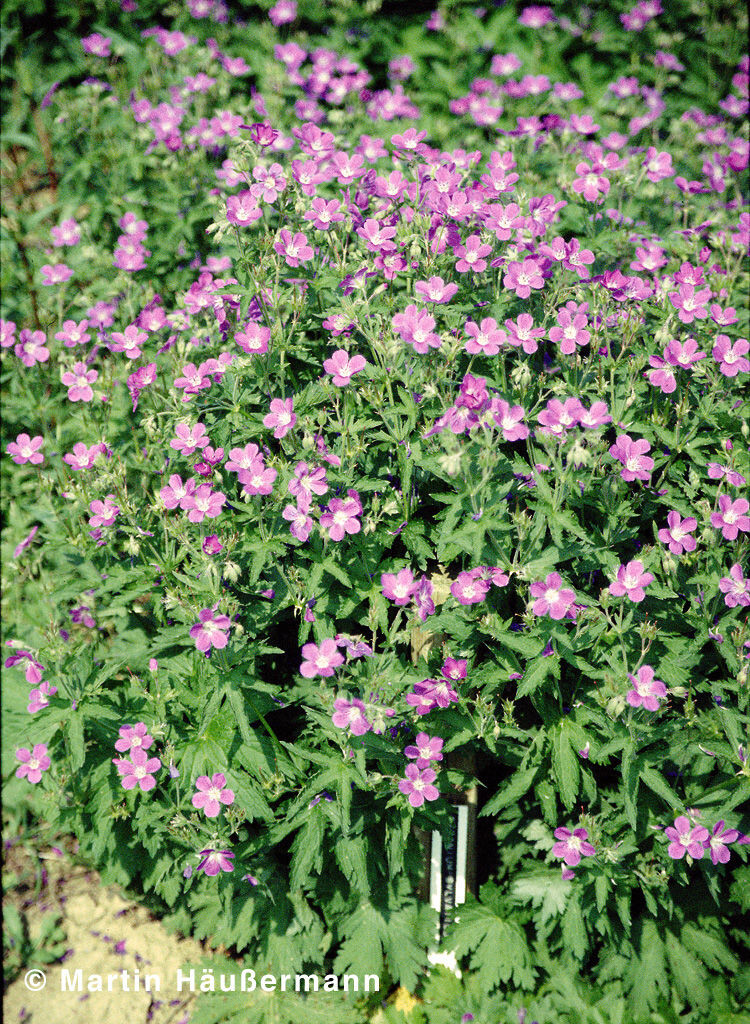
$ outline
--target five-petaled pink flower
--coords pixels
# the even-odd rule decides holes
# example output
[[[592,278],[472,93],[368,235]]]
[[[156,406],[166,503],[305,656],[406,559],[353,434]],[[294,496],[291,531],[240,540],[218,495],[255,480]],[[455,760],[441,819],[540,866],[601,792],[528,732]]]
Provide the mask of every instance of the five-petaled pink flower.
[[[98,379],[98,372],[94,369],[88,369],[85,363],[80,361],[75,363],[72,371],[65,372],[61,376],[61,381],[68,389],[68,399],[73,402],[80,401],[87,402],[93,400],[93,391],[90,385]]]
[[[335,640],[331,638],[326,638],[318,645],[314,643],[308,643],[302,646],[303,661],[300,667],[300,674],[307,678],[318,676],[329,677],[333,675],[335,668],[344,663],[344,657],[339,651]]]
[[[439,761],[443,759],[442,749],[444,741],[439,737],[430,737],[426,732],[420,732],[416,736],[414,745],[408,745],[403,752],[407,758],[416,758],[416,767],[421,770],[429,768],[432,760]]]
[[[270,412],[263,418],[263,423],[266,428],[274,428],[274,437],[281,440],[294,426],[297,418],[293,411],[293,397],[284,399],[278,398],[272,399],[270,403]]]
[[[439,798],[439,791],[433,784],[436,777],[435,771],[431,768],[421,769],[415,764],[408,764],[405,770],[405,778],[399,781],[398,786],[401,793],[407,796],[412,807],[416,808],[421,806],[426,801],[433,801]]]
[[[735,540],[740,532],[750,532],[750,519],[747,515],[750,505],[746,499],[742,498],[734,500],[728,495],[724,494],[718,497],[719,511],[713,512],[710,517],[711,526],[722,530],[723,538],[729,540]]]
[[[750,361],[745,357],[750,350],[750,344],[747,339],[739,338],[732,344],[728,336],[719,333],[712,351],[713,357],[718,364],[720,372],[727,377],[734,377],[741,372],[745,373],[750,372]]]
[[[540,264],[535,259],[527,258],[521,262],[513,261],[508,264],[503,279],[503,285],[506,289],[514,290],[517,297],[525,299],[529,297],[532,289],[542,289],[544,285],[544,279],[542,275]]]
[[[740,563],[735,563],[730,569],[728,577],[722,577],[718,584],[720,591],[725,595],[724,599],[727,607],[732,608],[737,606],[750,607],[750,579],[745,578]]]
[[[178,423],[175,428],[176,437],[170,441],[170,447],[186,456],[194,454],[197,450],[205,448],[210,442],[204,425],[199,422],[192,428],[183,423]]]
[[[401,606],[408,604],[417,588],[412,571],[407,566],[396,573],[381,573],[381,584],[383,596]]]
[[[655,580],[653,574],[644,571],[643,563],[637,559],[621,565],[617,571],[616,580],[609,585],[609,593],[617,597],[627,596],[630,600],[636,603],[642,602],[645,597],[645,587]]]
[[[351,702],[343,698],[337,698],[334,702],[334,713],[332,717],[333,724],[339,728],[348,728],[353,735],[360,736],[368,732],[372,727],[366,716],[366,706],[360,699],[354,698]]]
[[[467,321],[464,328],[464,333],[469,337],[464,346],[467,353],[472,354],[497,355],[506,338],[505,332],[498,328],[496,320],[491,317],[486,317],[478,324],[471,320]]]
[[[362,355],[358,354],[351,356],[344,350],[336,350],[330,358],[324,360],[323,366],[326,372],[332,375],[332,383],[338,387],[343,387],[349,384],[353,375],[361,371],[366,366],[366,360]]]
[[[648,665],[642,665],[636,674],[627,673],[633,688],[627,692],[626,698],[629,705],[635,708],[641,706],[650,711],[657,711],[659,707],[659,700],[667,696],[667,690],[663,681],[654,678],[654,669]]]
[[[740,835],[739,831],[732,829],[726,829],[724,819],[717,822],[707,840],[704,840],[704,847],[709,850],[711,860],[714,866],[720,863],[727,863],[730,858],[730,853],[727,848],[728,844],[736,841]]]
[[[27,433],[22,433],[17,436],[15,441],[8,444],[6,448],[6,452],[11,455],[13,462],[20,465],[29,462],[33,465],[41,465],[44,461],[44,456],[39,449],[43,446],[44,440],[42,436],[38,435],[32,438]]]
[[[548,613],[552,619],[559,620],[565,617],[574,605],[576,596],[573,590],[562,586],[563,581],[558,573],[554,572],[547,575],[545,581],[535,581],[530,586],[530,596],[536,599],[532,607],[533,614],[540,616]]]
[[[669,826],[664,829],[665,836],[671,840],[667,850],[669,857],[676,860],[684,857],[686,853],[694,859],[701,859],[705,851],[705,841],[709,839],[709,833],[707,829],[697,825],[693,827],[686,816],[678,816],[674,822],[674,826]]]
[[[115,744],[115,750],[121,753],[125,753],[131,750],[140,749],[147,750],[153,745],[154,739],[148,732],[146,724],[142,722],[138,722],[135,726],[123,726],[119,728],[119,737]]]
[[[692,517],[682,518],[677,510],[671,510],[667,516],[668,527],[658,530],[658,537],[661,542],[668,545],[669,549],[673,554],[680,555],[687,551],[693,551],[696,547],[696,540],[691,534],[697,527],[697,520]]]
[[[620,475],[624,481],[640,480],[648,482],[655,461],[646,455],[651,447],[649,442],[644,439],[633,440],[628,434],[621,434],[617,436],[616,443],[609,447],[609,454],[623,465]]]
[[[130,759],[120,758],[112,759],[121,777],[121,785],[127,790],[132,790],[137,784],[142,791],[148,791],[154,788],[156,784],[154,773],[162,767],[160,759],[156,757],[149,758],[145,750],[141,748],[131,750]]]
[[[113,524],[120,511],[119,507],[115,503],[113,494],[109,494],[102,500],[96,499],[91,502],[89,506],[91,512],[94,513],[89,520],[89,525],[94,528],[102,526],[109,526]]]
[[[216,876],[220,871],[229,872],[233,870],[233,864],[234,854],[229,851],[224,850],[220,851],[211,849],[205,849],[199,852],[202,859],[198,865],[197,870],[202,870],[207,876]]]
[[[582,856],[593,856],[596,852],[594,847],[588,840],[588,831],[584,828],[578,828],[572,831],[564,827],[559,827],[554,832],[554,837],[559,841],[552,846],[552,855],[562,858],[569,867],[573,867],[579,864]]]
[[[235,796],[234,792],[226,787],[226,779],[223,773],[216,773],[210,777],[201,775],[196,781],[197,792],[192,796],[192,805],[198,809],[203,809],[206,816],[210,818],[218,817],[222,805],[229,806],[234,802]]]
[[[228,642],[228,633],[231,623],[228,616],[216,613],[217,605],[212,608],[204,608],[199,613],[199,622],[190,627],[189,636],[194,639],[197,650],[204,652],[209,652],[211,648],[222,649],[226,647]]]
[[[293,236],[289,229],[281,229],[279,237],[274,245],[274,250],[285,259],[287,265],[294,268],[305,262],[309,262],[314,257],[314,250],[307,243],[307,236],[301,232],[295,232]]]
[[[328,531],[329,538],[334,541],[341,541],[346,534],[355,534],[360,532],[361,524],[358,517],[362,515],[362,508],[360,503],[356,498],[350,497],[345,499],[333,498],[328,504],[328,509],[320,517],[320,526]]]
[[[51,765],[50,759],[47,755],[47,744],[36,744],[31,751],[27,748],[19,748],[16,752],[16,759],[21,762],[15,773],[18,778],[27,778],[30,783],[37,784],[41,779],[42,772],[46,771]]]

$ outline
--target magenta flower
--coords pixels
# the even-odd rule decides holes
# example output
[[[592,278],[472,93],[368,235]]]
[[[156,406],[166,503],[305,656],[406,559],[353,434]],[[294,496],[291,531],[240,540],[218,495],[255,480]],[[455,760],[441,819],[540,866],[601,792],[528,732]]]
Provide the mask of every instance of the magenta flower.
[[[430,348],[439,348],[442,342],[439,336],[432,330],[435,326],[435,320],[426,310],[420,309],[414,304],[409,304],[403,313],[395,314],[392,318],[392,326],[405,342],[412,345],[418,354],[426,354]]]
[[[432,784],[437,776],[432,768],[421,769],[415,764],[408,764],[405,770],[405,778],[399,781],[398,786],[401,793],[407,796],[412,807],[416,808],[421,806],[426,801],[433,801],[438,799],[440,794],[437,788]]]
[[[740,834],[736,829],[724,829],[725,821],[720,819],[715,825],[712,832],[704,843],[704,847],[709,850],[711,860],[714,866],[720,863],[726,863],[730,858],[730,853],[727,848],[728,844],[734,842],[739,838]]]
[[[414,594],[417,587],[412,571],[408,568],[403,568],[397,573],[381,573],[381,583],[383,596],[401,606],[408,604]]]
[[[525,299],[529,297],[532,289],[541,289],[545,286],[539,262],[529,257],[520,262],[512,261],[507,265],[502,285],[507,289],[514,290],[517,297]]]
[[[575,171],[578,176],[572,183],[572,190],[583,197],[588,202],[601,202],[610,190],[610,182],[608,178],[600,173],[587,162],[583,161],[576,165]],[[603,166],[597,163],[597,167]]]
[[[218,554],[224,547],[217,535],[213,534],[204,537],[201,547],[204,553],[210,555]]]
[[[14,347],[14,353],[26,367],[30,368],[37,363],[42,363],[48,361],[50,356],[46,335],[41,331],[34,331],[24,328],[19,335],[19,340]]]
[[[669,177],[674,176],[675,172],[673,167],[671,154],[665,151],[658,152],[655,147],[651,145],[648,149],[642,165],[646,170],[646,176],[650,182],[655,183]]]
[[[562,858],[569,867],[573,867],[579,864],[582,856],[593,856],[596,852],[594,847],[588,840],[588,831],[583,828],[578,828],[572,831],[563,827],[559,827],[554,832],[554,837],[559,841],[552,846],[552,855]]]
[[[680,816],[675,819],[673,827],[669,826],[664,829],[665,836],[671,840],[667,852],[670,857],[675,860],[683,858],[687,854],[694,859],[701,859],[705,851],[704,842],[709,839],[709,833],[707,829],[701,826],[691,827],[690,821],[684,816]]]
[[[643,665],[635,675],[628,673],[628,678],[634,687],[627,693],[626,698],[629,705],[635,708],[641,706],[650,711],[657,711],[659,707],[659,699],[667,696],[667,690],[665,684],[660,680],[654,678],[654,670],[651,666]]]
[[[544,582],[540,581],[532,583],[530,587],[530,596],[536,599],[532,607],[533,614],[540,616],[548,613],[552,619],[559,620],[564,618],[575,603],[576,596],[573,590],[562,586],[562,579],[558,573],[549,573]]]
[[[68,389],[68,399],[73,402],[80,401],[87,402],[93,400],[93,391],[90,385],[98,379],[99,373],[94,369],[88,369],[85,363],[80,361],[75,363],[73,370],[62,374],[61,381]]]
[[[639,603],[645,599],[645,587],[655,580],[653,574],[644,571],[644,565],[638,560],[627,562],[627,565],[621,564],[617,571],[616,580],[609,585],[609,593],[616,597],[627,596],[632,602]]]
[[[220,851],[209,849],[200,850],[200,856],[203,858],[198,865],[197,870],[202,870],[207,876],[216,876],[220,871],[229,872],[233,870],[233,865],[232,861],[235,855],[229,851],[224,850]]]
[[[297,4],[296,0],[277,0],[277,2],[268,12],[269,19],[275,27],[294,21],[297,15]]]
[[[79,322],[69,319],[64,321],[62,330],[55,333],[55,339],[63,342],[64,346],[69,348],[85,344],[90,341],[91,337],[87,330],[89,323],[88,319],[84,319]]]
[[[49,706],[49,702],[48,697],[57,693],[57,687],[47,681],[43,681],[38,688],[33,688],[29,691],[27,710],[31,715]]]
[[[170,446],[173,450],[181,452],[185,456],[189,456],[208,445],[210,440],[206,433],[206,428],[202,423],[198,423],[192,428],[183,423],[178,423],[175,428],[176,437],[170,441]]]
[[[73,271],[70,267],[63,263],[58,263],[54,265],[45,264],[41,267],[42,275],[42,285],[47,286],[53,286],[53,285],[66,282],[72,276]]]
[[[85,53],[105,58],[110,56],[111,38],[102,35],[98,33],[92,33],[91,35],[81,38],[80,42]]]
[[[750,344],[747,339],[741,338],[732,344],[728,336],[719,333],[712,351],[713,357],[718,364],[720,372],[727,377],[734,377],[741,372],[745,373],[750,372],[750,360],[745,358],[750,349]]]
[[[332,375],[332,383],[338,387],[347,386],[351,381],[352,375],[360,371],[366,366],[366,360],[362,355],[356,354],[350,358],[346,350],[336,350],[330,358],[324,360],[323,366],[326,372]]]
[[[332,717],[333,724],[339,728],[348,728],[353,735],[362,736],[373,727],[366,717],[366,706],[361,700],[354,698],[351,702],[343,698],[337,698],[334,702],[334,713]]]
[[[267,467],[260,457],[252,461],[249,467],[238,471],[237,475],[244,492],[251,494],[259,494],[266,495],[272,492],[274,482],[277,476],[277,470],[272,467]]]
[[[250,190],[244,190],[238,194],[229,196],[226,201],[226,216],[229,223],[239,226],[248,226],[261,218],[262,210],[255,195]]]
[[[218,816],[222,805],[229,806],[235,801],[235,793],[226,787],[226,779],[223,773],[216,773],[212,777],[204,776],[199,777],[196,781],[197,792],[192,796],[192,805],[197,809],[203,809],[206,817],[213,818]]]
[[[42,772],[47,771],[52,763],[47,755],[47,744],[36,744],[31,751],[27,748],[21,748],[16,751],[16,759],[21,762],[15,773],[18,778],[28,778],[29,783],[36,784],[41,780]]]
[[[140,328],[135,324],[130,324],[122,332],[118,331],[111,332],[111,339],[109,345],[110,350],[114,353],[123,352],[128,359],[133,360],[139,358],[142,353],[142,346],[148,337],[148,333]]]
[[[464,346],[467,353],[472,354],[496,355],[502,346],[506,337],[505,332],[498,328],[497,321],[493,317],[483,318],[480,325],[469,319],[465,324],[464,331],[468,338]]]
[[[525,410],[519,405],[511,406],[503,399],[496,398],[492,400],[491,410],[495,423],[502,431],[505,441],[523,440],[529,436],[530,430],[522,421],[525,415]]]
[[[288,266],[295,268],[301,263],[308,262],[313,259],[314,251],[307,243],[307,236],[301,232],[295,232],[293,236],[288,229],[282,229],[279,237],[274,245],[274,250],[285,259]]]
[[[644,454],[652,448],[646,439],[633,440],[628,434],[621,434],[617,436],[616,443],[609,448],[609,454],[624,466],[620,474],[623,480],[628,481],[637,480],[648,481],[654,464],[654,460]]]
[[[697,319],[706,319],[709,314],[705,304],[710,301],[711,293],[710,288],[696,289],[694,284],[684,282],[679,285],[678,291],[667,293],[671,303],[678,312],[678,316],[682,323],[688,324]]]
[[[259,324],[251,323],[245,328],[236,332],[234,338],[239,347],[248,354],[254,355],[263,354],[268,351],[268,345],[271,335],[270,329]]]
[[[102,500],[96,499],[89,504],[90,512],[94,513],[89,519],[89,525],[93,528],[97,528],[101,526],[109,526],[113,524],[120,511],[119,507],[114,503],[114,494],[109,494]]]
[[[726,606],[732,608],[737,606],[750,607],[750,580],[744,577],[742,568],[739,563],[734,563],[729,572],[729,577],[724,577],[719,580],[719,590],[724,593]]]
[[[483,578],[482,570],[478,568],[460,572],[450,588],[451,595],[461,604],[466,606],[483,601],[490,589],[490,582]]]
[[[39,529],[39,526],[34,526],[26,537],[22,539],[13,551],[13,558],[18,559],[21,554],[30,546]]]
[[[57,226],[51,227],[51,233],[54,247],[72,246],[77,245],[81,237],[80,227],[74,219],[70,218],[63,221]]]
[[[440,276],[431,276],[428,281],[420,281],[416,282],[414,288],[416,296],[428,302],[439,304],[448,303],[458,290],[458,285],[454,283],[446,284]]]
[[[455,265],[456,270],[460,273],[475,272],[483,272],[487,267],[486,257],[491,253],[491,245],[481,242],[481,235],[473,234],[466,239],[466,245],[456,245],[453,251],[455,256],[459,257]]]
[[[588,324],[588,319],[585,313],[579,312],[572,315],[570,309],[565,308],[558,310],[557,319],[557,326],[550,329],[549,334],[550,340],[560,345],[560,353],[568,355],[576,351],[576,345],[581,346],[588,345],[590,338],[590,333],[586,328]]]
[[[735,540],[740,532],[750,532],[750,517],[746,514],[750,508],[748,501],[742,498],[734,500],[728,495],[724,494],[718,497],[719,511],[711,513],[710,520],[712,526],[722,530],[723,538],[729,540]]]
[[[121,777],[121,783],[124,789],[131,790],[138,785],[142,791],[148,791],[154,788],[156,784],[154,773],[162,767],[160,759],[156,757],[149,758],[145,750],[141,748],[137,748],[131,751],[130,759],[112,759]]]
[[[167,509],[174,509],[180,505],[185,497],[190,495],[196,490],[196,481],[192,479],[187,480],[184,484],[181,478],[178,474],[172,474],[169,478],[168,485],[160,489],[159,494],[162,502]]]
[[[350,497],[346,499],[333,498],[328,505],[328,510],[320,516],[320,526],[328,531],[328,535],[332,541],[341,541],[346,534],[355,534],[360,532],[361,524],[358,518],[362,513],[362,508],[360,503],[357,499]]]
[[[649,363],[652,368],[644,374],[652,385],[659,388],[665,394],[671,394],[676,390],[677,384],[675,375],[673,369],[665,363],[663,359],[657,356],[649,356]]]
[[[293,398],[284,399],[276,398],[270,401],[270,412],[263,418],[263,423],[266,428],[274,428],[274,437],[279,439],[285,436],[295,425],[297,418],[293,411]]]
[[[429,768],[432,760],[439,761],[443,759],[442,749],[444,741],[439,737],[430,737],[426,732],[421,732],[416,735],[415,745],[410,745],[405,748],[404,753],[407,758],[416,758],[416,767],[421,770]]]
[[[119,728],[119,738],[115,743],[115,750],[121,753],[125,753],[131,750],[140,749],[147,750],[153,745],[154,741],[153,737],[148,734],[148,728],[145,723],[140,722],[133,726],[123,726]]]
[[[326,638],[318,645],[311,643],[303,645],[302,650],[303,661],[300,668],[300,673],[306,678],[312,678],[318,675],[328,678],[334,674],[334,669],[344,663],[344,657],[339,651],[335,640],[331,638]]]
[[[310,467],[306,461],[299,461],[295,467],[294,474],[287,487],[289,493],[299,498],[304,497],[309,501],[313,493],[317,495],[323,495],[328,489],[326,477],[326,471],[324,467]]]
[[[562,402],[556,398],[550,399],[547,403],[545,409],[538,414],[538,420],[541,425],[539,432],[545,434],[564,439],[567,431],[578,423],[583,409],[579,399],[572,397]]]
[[[669,549],[673,554],[680,555],[687,551],[693,551],[696,547],[696,540],[691,534],[697,527],[697,520],[691,516],[682,520],[679,512],[673,510],[668,513],[668,527],[658,530],[658,539],[663,543],[668,545]]]
[[[209,652],[211,648],[222,649],[226,647],[228,642],[228,631],[231,625],[229,617],[222,614],[215,614],[217,606],[210,608],[204,608],[199,613],[199,622],[190,627],[189,636],[194,639],[196,648],[203,653]]]
[[[6,452],[11,455],[13,462],[20,465],[28,462],[34,465],[41,465],[44,461],[44,456],[39,449],[43,446],[44,440],[42,436],[38,435],[32,438],[26,433],[22,433],[17,436],[15,441],[8,444],[6,448]]]
[[[205,518],[215,518],[219,516],[226,501],[226,495],[221,492],[213,492],[210,484],[201,484],[190,494],[185,494],[180,502],[180,507],[188,513],[187,517],[190,522],[197,523],[203,522]]]

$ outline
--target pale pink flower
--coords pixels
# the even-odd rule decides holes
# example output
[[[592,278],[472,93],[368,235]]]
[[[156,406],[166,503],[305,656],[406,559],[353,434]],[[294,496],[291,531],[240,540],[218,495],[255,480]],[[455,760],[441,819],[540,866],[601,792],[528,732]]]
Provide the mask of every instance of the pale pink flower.
[[[274,437],[278,439],[283,438],[295,425],[297,418],[293,411],[293,397],[284,399],[276,398],[270,401],[270,411],[263,419],[264,426],[269,429],[274,428]]]
[[[642,665],[635,675],[628,672],[628,676],[633,688],[627,692],[626,698],[629,705],[635,708],[641,706],[650,711],[657,711],[659,707],[659,700],[667,696],[667,690],[665,684],[660,680],[654,678],[654,669],[648,665]]]
[[[618,568],[615,581],[610,584],[609,589],[610,594],[617,597],[627,596],[632,602],[639,603],[645,599],[645,587],[651,583],[655,577],[651,573],[644,571],[643,563],[638,560],[634,560],[622,565]]]
[[[344,350],[336,350],[330,358],[324,360],[323,366],[326,372],[332,375],[332,383],[338,387],[345,387],[350,383],[353,375],[363,369],[366,364],[365,358],[359,354],[351,356]]]

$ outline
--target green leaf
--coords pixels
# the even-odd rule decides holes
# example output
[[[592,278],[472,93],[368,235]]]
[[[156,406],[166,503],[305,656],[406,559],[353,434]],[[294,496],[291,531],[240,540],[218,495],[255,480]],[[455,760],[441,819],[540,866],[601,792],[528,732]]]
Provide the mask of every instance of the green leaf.
[[[642,922],[642,928],[635,955],[630,960],[623,979],[625,987],[629,994],[629,1007],[635,1020],[648,1019],[649,1011],[657,1006],[659,995],[666,997],[669,991],[666,972],[664,945],[661,938],[659,926],[655,921],[645,918]]]
[[[546,656],[542,655],[534,660],[526,669],[522,679],[518,684],[516,694],[519,699],[535,692],[550,675],[558,677],[560,662],[556,655]]]
[[[518,801],[528,790],[532,784],[538,772],[538,765],[525,770],[516,772],[510,779],[485,805],[479,815],[495,815],[503,808]]]
[[[580,771],[578,755],[573,745],[573,739],[569,723],[565,719],[552,729],[552,767],[558,786],[559,793],[563,803],[569,811],[573,808],[578,792]]]
[[[633,740],[629,739],[623,751],[622,768],[622,790],[625,812],[632,829],[636,830],[637,808],[636,803],[638,794],[639,782],[639,764],[635,757],[635,745]]]
[[[471,900],[462,906],[459,919],[449,933],[449,943],[459,957],[469,957],[472,971],[476,971],[479,983],[487,993],[512,981],[517,986],[531,986],[534,976],[533,959],[521,927],[514,921],[507,919],[490,906]]]

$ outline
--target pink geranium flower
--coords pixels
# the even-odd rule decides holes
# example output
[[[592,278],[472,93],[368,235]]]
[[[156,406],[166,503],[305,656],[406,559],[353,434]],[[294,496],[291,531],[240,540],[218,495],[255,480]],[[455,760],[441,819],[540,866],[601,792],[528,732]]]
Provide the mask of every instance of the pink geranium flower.
[[[214,492],[209,484],[201,484],[192,493],[184,495],[180,502],[180,507],[188,513],[187,517],[190,522],[197,523],[203,522],[205,518],[215,518],[219,516],[226,501],[226,495],[221,492]]]
[[[274,429],[274,437],[279,439],[285,436],[294,426],[297,418],[293,411],[293,398],[284,399],[276,398],[270,401],[270,412],[263,418],[264,427]]]
[[[212,608],[204,608],[199,613],[199,622],[190,627],[189,636],[194,639],[197,650],[207,654],[212,648],[221,649],[226,648],[228,641],[228,634],[231,624],[229,617],[222,614],[216,614],[217,605]]]
[[[366,716],[366,706],[361,700],[354,698],[351,702],[343,698],[337,698],[334,702],[334,713],[332,717],[333,724],[340,728],[347,728],[354,736],[362,736],[373,727]]]
[[[115,750],[122,753],[137,749],[147,750],[153,745],[154,741],[153,737],[148,733],[148,728],[145,723],[140,722],[133,726],[123,726],[119,728],[119,737],[115,744]]]
[[[328,510],[320,516],[320,526],[328,531],[329,538],[334,541],[341,541],[345,534],[354,534],[360,532],[361,524],[358,518],[362,513],[362,507],[357,499],[350,497],[346,499],[333,498],[328,505]]]
[[[745,373],[750,372],[750,360],[745,358],[750,349],[750,344],[745,338],[739,338],[732,344],[728,336],[719,333],[712,351],[713,357],[718,364],[720,372],[727,377],[734,377],[741,372]]]
[[[396,573],[381,573],[381,583],[383,596],[392,601],[397,605],[403,606],[409,603],[417,587],[412,571],[408,568],[404,568]]]
[[[274,482],[277,476],[277,470],[272,467],[267,467],[261,458],[259,457],[252,461],[248,468],[239,470],[237,475],[244,492],[254,495],[266,495],[272,492]]]
[[[88,369],[84,362],[76,362],[72,370],[62,374],[61,381],[68,389],[68,399],[73,402],[79,401],[90,402],[93,398],[93,391],[90,385],[98,379],[98,372],[94,369]]]
[[[15,773],[18,778],[28,778],[29,783],[36,784],[41,780],[42,772],[47,771],[52,763],[47,755],[47,744],[36,744],[31,751],[27,748],[19,748],[16,752],[16,757],[20,764]]]
[[[278,238],[274,245],[274,250],[285,259],[288,266],[295,268],[301,263],[308,262],[313,259],[314,251],[307,243],[307,236],[301,232],[295,232],[293,236],[288,229],[282,229]]]
[[[51,233],[54,247],[72,246],[77,245],[81,237],[80,227],[74,219],[70,218],[63,221],[57,226],[51,227]]]
[[[473,354],[496,355],[504,343],[506,336],[505,332],[498,328],[496,320],[491,317],[482,319],[480,325],[469,319],[465,324],[464,331],[468,338],[464,345],[466,353]]]
[[[692,827],[687,817],[680,816],[675,819],[673,827],[669,826],[664,829],[665,836],[671,840],[667,850],[669,857],[676,860],[684,857],[686,853],[694,859],[701,859],[705,851],[704,843],[709,839],[709,833],[707,829],[701,826]]]
[[[682,519],[680,515],[675,509],[667,514],[668,527],[658,530],[658,539],[668,545],[669,549],[673,554],[680,555],[687,551],[693,551],[696,547],[696,540],[691,534],[697,527],[697,520],[692,517]]]
[[[91,502],[89,506],[90,510],[93,514],[89,520],[89,525],[93,528],[112,525],[119,514],[120,510],[115,503],[113,494],[109,494],[102,500],[96,499]]]
[[[356,354],[352,357],[344,350],[336,350],[330,358],[324,360],[323,366],[326,372],[332,375],[332,383],[338,387],[343,387],[349,384],[353,375],[365,368],[366,360],[362,355]]]
[[[552,619],[559,620],[566,616],[575,603],[576,596],[573,590],[562,586],[562,579],[558,573],[549,573],[544,582],[540,581],[532,583],[530,587],[530,596],[536,599],[532,607],[533,614],[540,616],[548,613]]]
[[[439,798],[439,790],[433,785],[436,775],[434,769],[428,768],[422,770],[415,764],[408,764],[405,770],[405,778],[399,781],[398,786],[401,793],[407,796],[412,807],[416,808],[421,806],[426,801],[433,801]]]
[[[617,571],[616,580],[609,587],[609,593],[616,597],[627,596],[632,602],[641,603],[645,597],[645,587],[655,580],[653,574],[644,571],[643,563],[637,560],[620,565]]]
[[[28,462],[34,465],[41,465],[44,461],[44,456],[39,449],[43,446],[44,440],[42,436],[38,435],[32,438],[26,433],[22,433],[17,436],[15,441],[9,443],[6,448],[6,452],[11,456],[13,462],[20,465]]]
[[[730,569],[728,577],[721,578],[718,585],[721,592],[725,594],[725,605],[730,608],[738,606],[750,607],[750,581],[744,577],[742,566],[736,562]]]
[[[14,353],[26,367],[30,368],[36,364],[48,361],[50,356],[46,335],[41,331],[33,331],[25,328],[20,331],[18,342],[14,345]]]
[[[267,353],[271,333],[270,329],[259,324],[251,323],[245,328],[236,332],[234,338],[239,347],[248,354],[255,355]]]
[[[156,784],[154,773],[162,767],[160,759],[156,757],[149,758],[145,750],[141,748],[135,748],[131,753],[130,759],[112,759],[121,777],[121,785],[127,790],[134,789],[136,785],[143,791],[148,791],[154,788]]]
[[[635,675],[628,673],[628,678],[632,684],[633,688],[627,692],[626,698],[629,705],[635,708],[641,706],[650,711],[657,711],[659,707],[659,700],[667,695],[667,690],[663,681],[654,678],[654,670],[651,666],[643,665]]]
[[[344,663],[344,656],[339,652],[338,647],[334,639],[326,638],[318,645],[311,643],[305,644],[302,648],[303,660],[299,672],[306,678],[312,678],[316,676],[331,677],[334,673],[334,669]]]
[[[234,792],[226,787],[226,779],[223,773],[216,773],[210,777],[206,776],[199,777],[196,781],[197,792],[192,797],[192,805],[197,809],[203,809],[206,817],[214,818],[220,814],[221,805],[228,806],[234,802],[235,798]]]
[[[232,862],[235,855],[229,851],[224,850],[220,851],[211,849],[205,849],[199,852],[202,859],[198,865],[197,870],[202,871],[209,876],[216,876],[220,871],[227,872],[231,872],[234,866]]]
[[[519,405],[511,406],[503,399],[493,398],[490,409],[495,423],[500,428],[506,441],[523,440],[529,436],[530,430],[522,421],[525,415],[524,409]]]
[[[170,446],[173,450],[181,452],[185,456],[189,456],[208,445],[210,440],[202,423],[197,423],[193,428],[183,423],[178,423],[175,428],[175,438],[170,441]]]
[[[609,448],[609,454],[623,465],[620,475],[626,481],[639,480],[648,481],[654,464],[654,460],[644,454],[652,448],[646,439],[633,440],[628,434],[621,434],[617,436],[616,443]]]
[[[718,497],[719,511],[713,512],[710,517],[711,526],[722,530],[723,538],[729,540],[735,540],[740,532],[750,532],[750,518],[747,514],[750,509],[750,505],[746,499],[742,498],[734,500],[728,495],[724,494]]]
[[[446,284],[440,276],[432,276],[426,281],[420,281],[416,282],[414,287],[415,295],[425,301],[440,304],[448,303],[458,290],[458,285],[454,283]]]
[[[730,854],[727,848],[728,844],[736,841],[740,835],[739,831],[732,829],[726,829],[724,819],[717,822],[707,840],[704,840],[704,847],[709,850],[712,863],[715,866],[721,863],[727,863],[730,858]]]
[[[414,745],[410,745],[405,748],[404,753],[407,758],[416,758],[416,767],[421,770],[430,767],[433,760],[438,761],[443,759],[442,749],[444,741],[439,737],[430,737],[426,732],[420,732],[416,736]]]
[[[508,264],[503,279],[503,284],[506,289],[514,290],[517,297],[525,299],[529,297],[532,289],[538,290],[544,288],[544,279],[542,275],[540,263],[531,258],[526,258],[521,262],[513,261]]]
[[[41,285],[50,286],[66,282],[72,276],[73,271],[70,267],[63,263],[58,263],[54,265],[45,264],[41,267],[42,277]]]
[[[595,848],[588,840],[588,831],[584,828],[578,828],[572,831],[564,827],[559,827],[554,832],[554,837],[559,841],[552,846],[552,855],[562,858],[569,867],[573,867],[579,864],[582,856],[593,856],[596,852]]]

